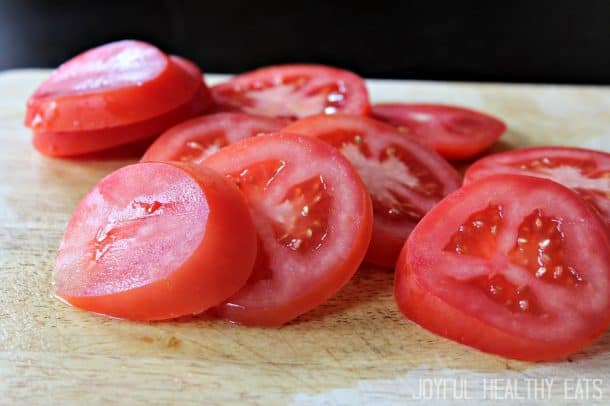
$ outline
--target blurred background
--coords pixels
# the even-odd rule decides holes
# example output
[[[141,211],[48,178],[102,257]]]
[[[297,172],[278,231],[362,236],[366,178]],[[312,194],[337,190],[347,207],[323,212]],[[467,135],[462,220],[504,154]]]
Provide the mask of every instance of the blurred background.
[[[195,61],[205,72],[235,73],[270,64],[294,62],[311,62],[335,65],[352,70],[366,77],[409,79],[596,84],[610,84],[610,0],[550,1],[542,0],[520,1],[371,1],[367,2],[289,1],[68,1],[0,0],[0,69],[23,67],[53,67],[85,49],[117,39],[134,38],[151,42],[168,52],[183,55]]]

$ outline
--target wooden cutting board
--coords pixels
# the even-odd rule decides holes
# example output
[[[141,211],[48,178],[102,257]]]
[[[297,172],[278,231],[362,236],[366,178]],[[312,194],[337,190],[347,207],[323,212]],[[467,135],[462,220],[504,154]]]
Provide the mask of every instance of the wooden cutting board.
[[[577,399],[602,404],[610,402],[610,334],[564,362],[536,364],[512,361],[482,353],[435,336],[401,317],[392,299],[392,272],[363,266],[352,281],[332,300],[281,329],[245,328],[203,318],[147,324],[113,320],[79,311],[61,303],[51,295],[51,274],[55,252],[71,212],[86,192],[105,174],[136,159],[56,160],[42,157],[30,146],[30,133],[22,125],[26,98],[45,77],[49,71],[21,70],[0,73],[0,404],[97,403],[154,404],[183,403],[338,404],[378,403],[399,404],[422,397],[441,402],[454,397],[466,397],[469,404],[483,400],[540,400],[548,404],[570,403]],[[564,144],[610,150],[610,87],[589,87],[382,81],[370,80],[370,92],[374,101],[400,100],[453,103],[480,109],[506,119],[510,129],[495,150],[531,145]],[[223,78],[210,74],[210,84]]]

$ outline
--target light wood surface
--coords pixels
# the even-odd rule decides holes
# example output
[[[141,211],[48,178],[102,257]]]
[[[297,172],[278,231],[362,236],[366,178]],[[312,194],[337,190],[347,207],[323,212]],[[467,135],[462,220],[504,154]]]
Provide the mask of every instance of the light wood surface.
[[[49,71],[23,70],[0,73],[0,404],[122,403],[127,404],[211,403],[310,404],[401,404],[415,399],[434,379],[449,389],[432,393],[432,399],[444,403],[465,386],[469,404],[483,399],[510,400],[511,393],[501,389],[508,385],[519,385],[511,394],[535,400],[525,386],[529,380],[554,379],[548,397],[538,398],[550,404],[573,403],[571,395],[578,396],[575,378],[600,379],[587,395],[589,403],[610,403],[610,333],[565,363],[529,364],[487,355],[435,336],[401,317],[392,299],[392,272],[363,267],[351,283],[329,302],[281,329],[245,328],[203,318],[145,324],[108,319],[68,307],[51,296],[51,273],[55,252],[71,212],[82,197],[103,175],[133,160],[54,160],[38,155],[30,145],[31,134],[22,126],[25,100]],[[610,146],[610,88],[552,86],[463,84],[457,83],[369,81],[373,101],[410,100],[455,103],[488,111],[505,119],[511,129],[495,149],[529,145],[556,144],[578,145],[608,150]],[[210,75],[209,82],[219,81],[220,77]]]

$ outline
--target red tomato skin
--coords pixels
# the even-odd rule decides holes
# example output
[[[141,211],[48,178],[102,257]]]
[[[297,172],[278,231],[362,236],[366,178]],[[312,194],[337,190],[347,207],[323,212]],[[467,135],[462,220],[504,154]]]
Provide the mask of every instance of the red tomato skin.
[[[422,251],[416,240],[417,233],[427,228],[429,223],[441,223],[446,213],[445,208],[450,208],[453,201],[459,201],[472,185],[452,193],[444,199],[422,219],[403,247],[395,269],[394,293],[397,307],[407,318],[424,328],[438,335],[485,352],[509,358],[527,361],[551,361],[560,360],[579,350],[600,336],[610,326],[610,312],[606,313],[597,323],[597,328],[592,330],[587,335],[563,342],[553,342],[530,339],[516,335],[493,326],[453,306],[424,287],[421,277],[413,268],[427,269],[427,259],[412,253],[418,249]],[[607,247],[600,254],[610,259],[610,238],[605,234],[602,223],[588,205],[582,205],[582,209],[593,222],[591,231],[593,240],[602,241],[601,245]],[[521,175],[493,175],[483,181],[492,182],[496,179],[513,178],[530,179],[534,188],[552,187],[561,189],[566,196],[571,195],[570,200],[579,200],[574,192],[552,181]]]
[[[65,95],[46,95],[40,92],[44,82],[28,101],[25,121],[25,125],[38,132],[58,132],[96,130],[126,125],[153,118],[159,115],[169,112],[193,98],[200,87],[201,80],[179,66],[164,55],[166,67],[158,76],[138,86],[121,87],[105,91]],[[106,44],[110,46],[125,43],[155,48],[137,41],[124,41],[117,43]]]
[[[240,108],[231,105],[226,101],[227,97],[222,94],[229,93],[236,89],[247,88],[250,84],[264,81],[264,78],[270,79],[281,78],[287,75],[294,75],[300,73],[316,73],[322,75],[344,77],[343,85],[349,89],[351,99],[346,107],[337,110],[338,113],[362,115],[369,115],[371,110],[368,91],[364,79],[352,72],[345,70],[323,65],[311,64],[288,64],[286,65],[277,65],[265,67],[241,74],[224,83],[221,83],[211,87],[211,91],[215,104],[215,108],[214,112],[222,112],[241,111]],[[324,113],[321,111],[315,114]]]
[[[513,359],[535,362],[542,361],[554,361],[564,359],[571,354],[578,351],[601,335],[606,330],[605,326],[587,337],[553,346],[547,343],[528,339],[509,334],[485,323],[459,310],[428,291],[422,288],[417,278],[410,269],[406,261],[407,255],[406,244],[397,263],[395,275],[395,300],[400,311],[409,319],[420,326],[438,335],[484,352],[494,354]]]
[[[202,240],[192,256],[179,266],[171,276],[139,287],[111,294],[94,296],[84,296],[67,293],[56,289],[56,294],[63,300],[81,309],[118,318],[139,321],[148,321],[169,319],[185,315],[198,314],[223,301],[242,287],[246,282],[252,270],[257,251],[256,232],[245,201],[237,187],[222,176],[207,168],[195,168],[191,165],[173,162],[171,163],[141,163],[135,165],[169,165],[182,169],[201,186],[209,207],[209,211]],[[69,233],[72,226],[69,222],[66,233]]]
[[[174,109],[159,116],[146,120],[122,126],[93,130],[58,132],[34,132],[33,145],[41,154],[52,157],[71,157],[104,150],[155,136],[176,124],[204,113],[211,105],[209,90],[203,85],[196,95],[188,102]]]
[[[371,238],[373,218],[372,204],[368,193],[360,178],[354,171],[351,181],[355,183],[360,191],[356,198],[361,209],[359,218],[351,220],[359,223],[358,234],[354,237],[355,243],[339,264],[325,278],[318,281],[316,290],[303,288],[301,295],[288,302],[270,308],[259,306],[247,306],[234,302],[231,297],[224,303],[212,309],[210,313],[216,317],[228,320],[233,323],[249,326],[270,327],[279,327],[320,305],[330,298],[350,280],[362,262]],[[260,140],[272,137],[293,139],[309,151],[315,154],[330,154],[333,160],[337,160],[351,169],[350,165],[344,157],[326,143],[298,135],[283,133],[279,134],[267,134],[257,137],[246,139],[225,148],[225,155],[230,150],[238,156],[255,147]],[[202,163],[222,173],[222,153],[217,153]]]
[[[403,110],[418,109],[434,114],[435,110],[445,111],[465,114],[480,118],[489,122],[494,128],[487,137],[476,136],[468,137],[464,136],[463,139],[448,140],[441,136],[431,139],[424,136],[419,136],[417,128],[407,133],[433,148],[441,155],[447,159],[454,160],[463,160],[470,159],[479,155],[491,146],[500,136],[506,132],[508,126],[502,120],[482,112],[462,107],[440,104],[393,103],[385,103],[372,106],[372,116],[382,121],[399,126],[409,127],[408,120],[403,119]]]
[[[240,140],[235,136],[239,131],[239,136],[246,132],[245,129],[267,133],[276,132],[280,130],[286,125],[286,121],[262,116],[256,116],[240,113],[215,113],[201,116],[180,123],[164,132],[149,148],[141,159],[141,161],[154,161],[181,160],[178,152],[175,147],[184,145],[187,141],[197,141],[200,137],[205,138],[209,130],[216,131],[223,128],[228,143],[231,144]],[[251,136],[257,135],[253,132]]]

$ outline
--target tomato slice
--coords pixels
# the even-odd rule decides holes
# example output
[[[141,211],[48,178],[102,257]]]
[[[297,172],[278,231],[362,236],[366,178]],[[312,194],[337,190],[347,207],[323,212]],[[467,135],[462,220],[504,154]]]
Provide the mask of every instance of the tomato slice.
[[[603,224],[588,205],[569,189],[549,180],[519,175],[493,175],[465,186],[442,201],[425,216],[412,233],[404,247],[396,268],[395,292],[398,306],[407,317],[435,333],[484,351],[512,358],[535,361],[558,359],[578,350],[606,330],[610,323],[610,239]]]
[[[124,167],[112,173],[99,182],[78,206],[69,222],[57,256],[54,274],[55,291],[59,297],[75,306],[91,311],[116,317],[137,320],[159,320],[200,312],[220,303],[244,285],[252,271],[257,249],[256,232],[245,201],[239,190],[222,176],[206,168],[194,169],[186,164],[174,163],[141,163]]]
[[[362,182],[347,160],[333,148],[315,139],[286,134],[274,134],[248,138],[222,149],[202,163],[207,166],[230,177],[240,188],[247,200],[256,226],[259,239],[259,250],[254,270],[246,286],[224,304],[213,310],[218,316],[241,324],[265,326],[281,325],[312,309],[327,300],[351,278],[362,261],[371,236],[372,212],[370,199]]]
[[[423,215],[445,196],[460,186],[461,182],[459,174],[443,158],[427,147],[400,134],[393,127],[364,116],[337,115],[329,116],[320,115],[303,119],[287,127],[282,131],[318,137],[338,148],[349,160],[361,176],[371,195],[375,214],[372,240],[365,259],[369,262],[383,267],[393,267],[406,238]]]
[[[141,161],[167,161],[167,160],[200,162],[227,145],[232,144],[242,139],[252,137],[259,134],[277,132],[285,126],[286,122],[282,120],[239,113],[218,113],[195,118],[173,127],[160,136],[150,147],[143,157]]]
[[[227,82],[212,87],[212,94],[219,110],[230,111],[242,111],[246,113],[289,119],[298,119],[303,117],[322,113],[329,114],[337,113],[368,114],[370,108],[367,89],[364,80],[352,72],[325,66],[324,65],[280,65],[258,69],[238,76]]]
[[[489,156],[478,161],[468,168],[465,175],[465,183],[469,183],[475,180],[497,173],[507,173],[520,174],[545,178],[558,182],[570,188],[591,204],[598,212],[610,230],[610,154],[600,151],[568,147],[537,147],[510,151]]]
[[[179,123],[199,115],[209,108],[211,101],[208,89],[202,84],[198,93],[188,102],[166,113],[150,119],[122,126],[93,130],[58,132],[34,132],[33,145],[40,152],[45,155],[55,157],[69,157],[104,150],[154,136]]]
[[[197,78],[175,63],[171,63],[167,56],[152,45],[136,41],[120,41],[97,47],[79,55],[60,66],[46,81],[42,83],[28,101],[25,124],[38,132],[59,132],[92,130],[126,125],[152,118],[174,109],[192,99],[201,86],[201,77]]]
[[[434,149],[445,158],[452,159],[465,159],[474,157],[488,148],[506,131],[507,127],[505,123],[495,117],[473,110],[455,106],[436,104],[387,103],[372,106],[372,115],[376,118],[396,126],[401,132],[416,137]]]

